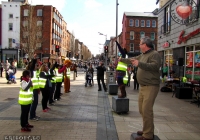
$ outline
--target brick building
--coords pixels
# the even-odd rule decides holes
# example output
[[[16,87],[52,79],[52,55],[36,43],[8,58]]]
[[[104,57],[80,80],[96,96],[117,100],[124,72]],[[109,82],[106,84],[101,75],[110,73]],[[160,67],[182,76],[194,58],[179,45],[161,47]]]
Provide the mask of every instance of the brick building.
[[[152,39],[154,46],[155,49],[157,49],[157,45],[156,47],[157,41],[157,16],[155,12],[155,11],[151,13],[129,12],[125,12],[123,16],[122,24],[122,35],[121,33],[122,39],[120,36],[119,41],[121,42],[119,42],[122,46],[122,47],[126,48],[126,49],[129,54],[129,56],[133,56],[138,54],[140,51],[139,45],[140,41],[140,38],[144,36],[148,36]]]

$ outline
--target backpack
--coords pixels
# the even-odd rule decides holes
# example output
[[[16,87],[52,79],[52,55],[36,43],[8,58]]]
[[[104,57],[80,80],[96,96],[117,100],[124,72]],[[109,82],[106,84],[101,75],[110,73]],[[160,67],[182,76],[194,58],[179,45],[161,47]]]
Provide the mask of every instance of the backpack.
[[[165,86],[161,88],[160,91],[163,92],[172,92],[172,89],[168,87]]]

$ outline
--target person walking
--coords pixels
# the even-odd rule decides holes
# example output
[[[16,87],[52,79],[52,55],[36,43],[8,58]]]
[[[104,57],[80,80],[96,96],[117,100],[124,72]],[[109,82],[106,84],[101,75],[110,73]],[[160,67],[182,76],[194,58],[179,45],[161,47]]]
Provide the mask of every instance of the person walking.
[[[107,90],[104,80],[104,73],[106,70],[105,66],[104,66],[103,62],[99,62],[99,66],[96,67],[97,71],[97,77],[98,87],[98,91],[99,91],[103,90],[101,88],[100,80],[102,84],[105,92],[107,92]]]
[[[21,114],[20,121],[21,125],[22,129],[21,127],[21,132],[29,132],[32,130],[29,128],[33,128],[33,125],[30,125],[28,122],[28,116],[30,108],[32,101],[33,91],[32,86],[32,82],[30,76],[30,71],[26,70],[24,71],[23,71],[21,79],[21,85],[19,93],[18,103],[21,105]]]
[[[9,76],[7,72],[10,66],[10,64],[7,59],[6,62],[4,64],[5,76],[9,83]]]
[[[94,70],[92,66],[92,65],[91,63],[88,69],[88,72],[91,73],[92,77],[92,79],[91,79],[93,86],[94,84],[93,75],[94,77],[93,73],[94,75]]]
[[[159,54],[156,50],[154,50],[153,44],[150,38],[148,37],[141,37],[139,46],[142,53],[141,55],[131,58],[127,59],[123,59],[119,60],[121,61],[128,64],[134,64],[132,65],[138,67],[137,74],[136,76],[139,84],[140,84],[139,95],[138,101],[139,111],[142,116],[143,120],[143,131],[138,131],[137,134],[141,136],[136,137],[135,140],[153,140],[154,134],[154,127],[153,106],[156,98],[159,91],[160,78],[159,69],[161,65],[161,58]]]
[[[2,76],[3,70],[3,64],[4,66],[3,59],[1,63],[0,61],[0,77],[4,77]]]
[[[133,74],[134,84],[134,90],[137,89],[138,91],[139,87],[139,84],[137,78],[137,70],[138,68],[134,66],[133,70]]]
[[[167,78],[168,72],[168,67],[166,63],[165,63],[162,69],[162,77],[163,79],[166,75]]]

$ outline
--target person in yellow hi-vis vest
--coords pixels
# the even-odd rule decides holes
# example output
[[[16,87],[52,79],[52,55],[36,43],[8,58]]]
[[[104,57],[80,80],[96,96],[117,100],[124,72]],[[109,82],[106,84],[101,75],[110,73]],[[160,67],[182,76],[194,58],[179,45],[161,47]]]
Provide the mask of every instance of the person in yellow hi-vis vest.
[[[31,104],[33,100],[33,91],[30,71],[26,70],[24,71],[23,71],[21,79],[21,85],[19,93],[18,103],[21,105],[21,114],[20,121],[21,125],[22,129],[21,127],[21,132],[29,132],[32,130],[29,128],[33,128],[33,125],[30,125],[28,122],[28,118],[29,114],[28,116],[30,110]]]
[[[69,60],[65,60],[64,63],[64,64],[66,67],[66,69],[64,71],[64,87],[65,93],[71,92],[70,91],[70,68],[72,64],[73,63]]]

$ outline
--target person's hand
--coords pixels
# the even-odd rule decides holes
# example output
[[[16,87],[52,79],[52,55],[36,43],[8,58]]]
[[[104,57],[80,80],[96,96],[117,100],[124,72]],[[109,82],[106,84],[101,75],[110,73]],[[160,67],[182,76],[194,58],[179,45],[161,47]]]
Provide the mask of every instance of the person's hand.
[[[131,58],[132,65],[137,67],[139,62],[139,61],[133,58],[132,60]]]

